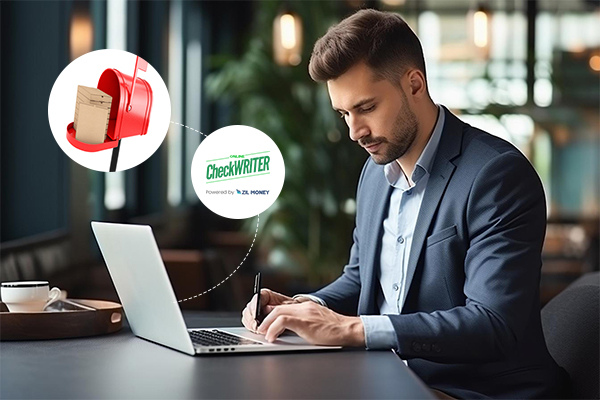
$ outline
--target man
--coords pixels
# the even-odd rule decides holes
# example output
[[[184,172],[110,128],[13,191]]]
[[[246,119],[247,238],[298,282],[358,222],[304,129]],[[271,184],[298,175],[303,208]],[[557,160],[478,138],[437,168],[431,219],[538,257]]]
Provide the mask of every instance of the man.
[[[313,80],[326,82],[333,107],[347,123],[350,137],[370,153],[358,183],[356,224],[349,262],[340,278],[313,294],[290,297],[265,289],[261,292],[261,306],[267,316],[258,327],[254,319],[255,297],[243,311],[244,326],[265,336],[271,342],[287,328],[315,344],[365,346],[369,349],[393,349],[432,388],[455,397],[557,398],[562,373],[547,351],[540,321],[539,288],[542,244],[545,232],[546,214],[544,193],[537,174],[524,156],[510,144],[460,121],[457,117],[431,100],[427,88],[425,65],[420,41],[399,15],[363,9],[333,27],[315,44],[308,69]]]

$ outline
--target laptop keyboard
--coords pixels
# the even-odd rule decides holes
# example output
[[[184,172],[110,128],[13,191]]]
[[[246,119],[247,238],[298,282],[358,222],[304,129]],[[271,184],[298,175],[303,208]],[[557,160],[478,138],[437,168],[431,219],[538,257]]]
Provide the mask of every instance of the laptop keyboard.
[[[193,343],[202,346],[210,346],[255,345],[262,345],[262,343],[249,339],[244,338],[221,331],[217,330],[190,330],[189,333]]]

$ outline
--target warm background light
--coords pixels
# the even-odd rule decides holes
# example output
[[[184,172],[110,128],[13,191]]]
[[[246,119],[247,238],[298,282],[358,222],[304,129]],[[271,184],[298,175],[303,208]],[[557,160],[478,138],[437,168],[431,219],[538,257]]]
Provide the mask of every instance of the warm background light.
[[[476,11],[473,16],[474,30],[474,42],[476,46],[482,48],[488,46],[488,18],[485,12],[481,11]]]
[[[85,54],[93,50],[93,27],[90,15],[80,14],[78,15],[74,15],[71,20],[70,35],[70,59],[73,60],[84,54]]]
[[[285,12],[280,14],[275,18],[273,26],[273,51],[275,60],[278,65],[287,66],[294,66],[299,65],[302,59],[301,55],[302,47],[302,22],[298,14],[289,12]]]
[[[597,71],[597,72],[600,71],[600,56],[598,55],[592,55],[594,56],[590,57],[589,64],[592,70]]]
[[[296,44],[295,21],[294,17],[290,14],[285,14],[280,17],[281,41],[281,45],[286,49],[293,49]]]
[[[406,0],[382,0],[382,3],[387,6],[394,7],[396,7],[401,6],[405,4]]]

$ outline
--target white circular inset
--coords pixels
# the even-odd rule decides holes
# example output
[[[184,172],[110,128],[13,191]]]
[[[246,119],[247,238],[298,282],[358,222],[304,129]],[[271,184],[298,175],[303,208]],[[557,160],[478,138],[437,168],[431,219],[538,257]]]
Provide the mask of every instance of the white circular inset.
[[[111,110],[116,107],[118,112],[122,112],[126,105],[131,88],[126,83],[132,79],[136,65],[137,55],[119,50],[97,50],[83,55],[72,62],[63,70],[56,80],[50,94],[48,106],[48,114],[50,126],[56,141],[66,155],[79,164],[87,168],[103,172],[109,171],[113,148],[93,152],[81,150],[67,140],[67,126],[74,122],[78,91],[78,86],[97,88],[101,77],[106,70],[113,69],[126,76],[121,91],[124,101],[120,104],[113,99]],[[121,139],[116,167],[117,171],[127,170],[136,166],[148,159],[161,145],[169,128],[171,112],[171,106],[169,94],[162,78],[149,63],[145,72],[138,68],[137,77],[148,83],[151,93],[152,105],[149,111],[139,111],[149,115],[147,134],[125,137]],[[148,86],[141,88],[139,79],[133,95],[133,100],[149,93]],[[132,131],[125,128],[129,122],[125,120],[123,131]]]
[[[205,206],[218,215],[232,219],[243,219],[252,217],[264,211],[274,203],[282,189],[285,177],[285,167],[283,158],[276,144],[264,133],[254,128],[241,125],[235,125],[222,128],[209,135],[202,141],[193,158],[191,174],[193,186],[199,198]]]

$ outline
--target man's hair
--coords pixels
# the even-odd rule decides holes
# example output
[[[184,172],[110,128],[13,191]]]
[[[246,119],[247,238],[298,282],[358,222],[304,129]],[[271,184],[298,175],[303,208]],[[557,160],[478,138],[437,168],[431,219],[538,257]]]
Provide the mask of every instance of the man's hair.
[[[408,25],[398,14],[370,9],[363,9],[344,19],[340,23],[329,28],[326,34],[315,43],[309,64],[309,73],[312,79],[319,82],[323,82],[337,78],[359,62],[364,62],[374,72],[376,79],[386,79],[395,84],[399,84],[401,78],[409,68],[417,68],[426,76],[425,65],[421,43],[418,38]]]

